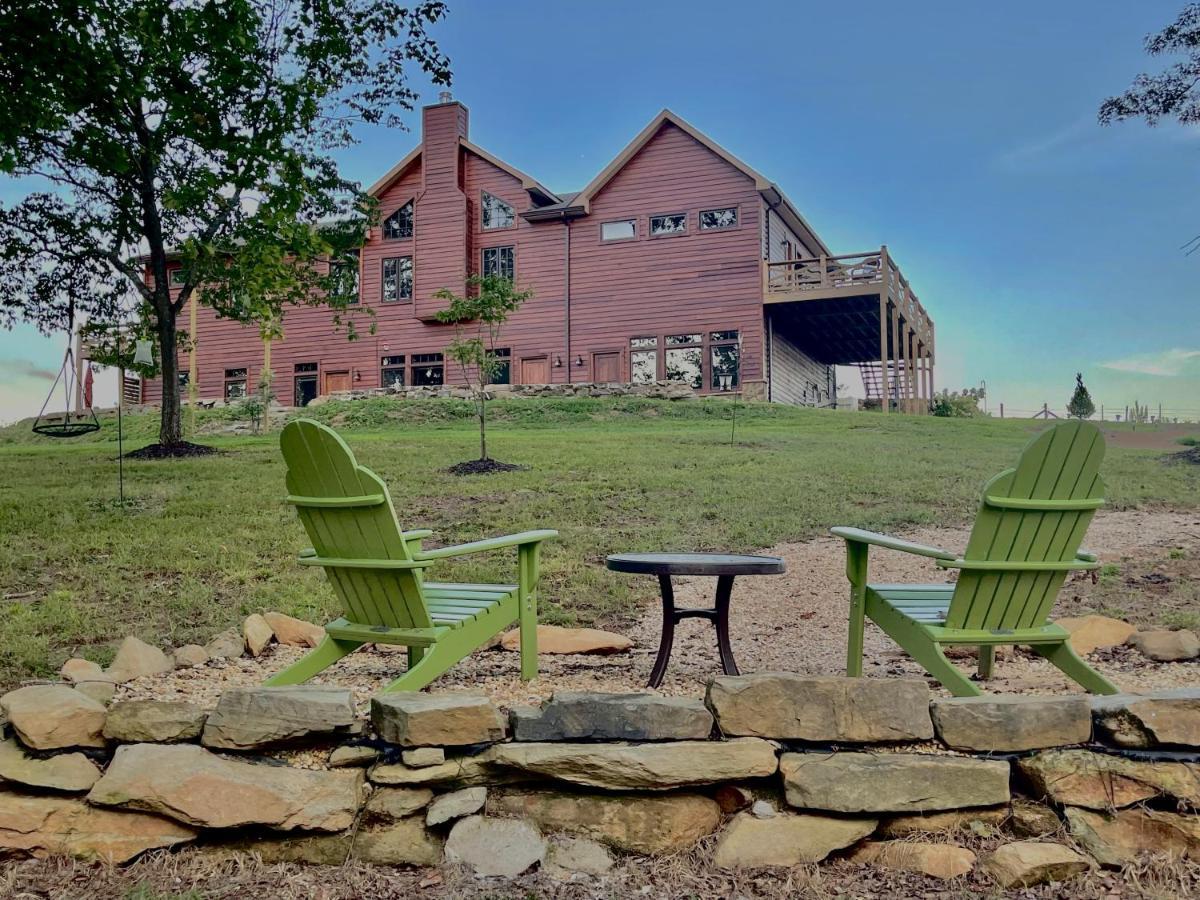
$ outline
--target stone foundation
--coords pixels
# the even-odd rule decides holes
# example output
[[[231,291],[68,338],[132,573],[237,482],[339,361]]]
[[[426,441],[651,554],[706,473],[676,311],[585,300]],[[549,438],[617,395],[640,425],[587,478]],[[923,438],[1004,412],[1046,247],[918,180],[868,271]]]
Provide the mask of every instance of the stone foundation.
[[[686,382],[661,380],[647,384],[574,382],[574,383],[491,385],[486,389],[489,399],[572,398],[577,397],[637,397],[651,399],[684,400],[696,399],[699,395]],[[367,388],[336,392],[316,398],[309,405],[318,405],[334,400],[360,400],[384,396],[402,399],[429,399],[448,398],[470,400],[473,396],[472,391],[464,386],[443,385]],[[752,399],[747,385],[746,399]]]
[[[1004,887],[1126,864],[1145,852],[1200,855],[1200,688],[1142,696],[933,698],[922,679],[858,679],[768,673],[714,678],[704,699],[563,692],[542,706],[501,712],[482,696],[460,693],[401,693],[374,697],[369,720],[357,716],[350,691],[328,686],[229,690],[212,711],[168,701],[101,702],[65,685],[32,685],[0,697],[6,732],[0,751],[0,851],[21,854],[61,853],[122,863],[148,850],[195,844],[212,853],[257,852],[264,860],[337,864],[351,858],[380,865],[462,864],[481,875],[514,876],[536,865],[596,874],[618,853],[655,855],[685,850],[714,833],[711,858],[719,868],[790,866],[842,855],[873,864],[953,878],[980,866]],[[1013,840],[983,860],[944,836],[962,828],[1010,834]],[[938,833],[934,842],[913,841],[922,833]]]

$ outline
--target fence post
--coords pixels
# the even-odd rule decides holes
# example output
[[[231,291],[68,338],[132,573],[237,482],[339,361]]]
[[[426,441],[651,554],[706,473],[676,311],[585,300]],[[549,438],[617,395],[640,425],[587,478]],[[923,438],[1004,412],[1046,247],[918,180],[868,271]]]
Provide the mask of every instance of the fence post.
[[[1004,404],[1000,402],[999,407],[999,415],[1002,420],[1005,416],[1004,409]]]

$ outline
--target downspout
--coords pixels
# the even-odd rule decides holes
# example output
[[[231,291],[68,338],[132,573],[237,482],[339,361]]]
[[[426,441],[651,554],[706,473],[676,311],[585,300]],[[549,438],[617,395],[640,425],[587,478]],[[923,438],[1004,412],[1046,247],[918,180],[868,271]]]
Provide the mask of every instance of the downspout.
[[[573,378],[573,369],[571,353],[571,321],[570,274],[570,219],[563,215],[564,232],[564,290],[565,312],[564,318],[565,336],[565,347],[566,351],[564,361],[567,372],[567,383],[571,383]]]

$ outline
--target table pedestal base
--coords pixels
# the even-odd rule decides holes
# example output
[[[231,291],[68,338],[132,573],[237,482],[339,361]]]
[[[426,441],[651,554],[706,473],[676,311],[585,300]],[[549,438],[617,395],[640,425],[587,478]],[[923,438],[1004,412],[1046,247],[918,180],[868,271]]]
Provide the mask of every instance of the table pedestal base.
[[[729,640],[729,609],[734,575],[718,575],[714,609],[676,609],[674,602],[673,589],[670,574],[658,574],[663,604],[663,623],[659,650],[648,683],[648,687],[657,687],[661,685],[673,647],[675,626],[678,621],[687,618],[706,618],[715,624],[717,645],[723,671],[727,676],[740,674],[733,656]]]

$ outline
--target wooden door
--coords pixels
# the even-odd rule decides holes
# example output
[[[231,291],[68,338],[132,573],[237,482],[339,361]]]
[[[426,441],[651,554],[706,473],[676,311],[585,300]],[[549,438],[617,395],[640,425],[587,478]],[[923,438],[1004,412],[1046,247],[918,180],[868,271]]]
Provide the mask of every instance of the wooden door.
[[[544,356],[524,357],[520,359],[520,384],[550,384],[548,356]]]
[[[600,383],[620,382],[620,361],[621,355],[619,351],[593,352],[593,381]]]
[[[351,389],[351,382],[349,370],[342,371],[329,371],[324,374],[324,393],[329,394],[340,391],[345,391]]]

